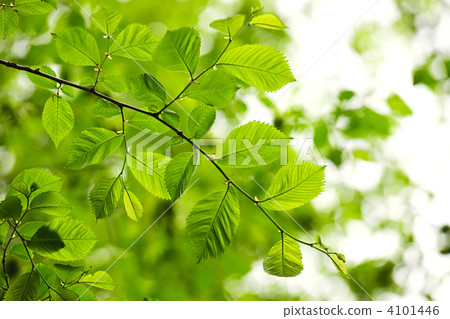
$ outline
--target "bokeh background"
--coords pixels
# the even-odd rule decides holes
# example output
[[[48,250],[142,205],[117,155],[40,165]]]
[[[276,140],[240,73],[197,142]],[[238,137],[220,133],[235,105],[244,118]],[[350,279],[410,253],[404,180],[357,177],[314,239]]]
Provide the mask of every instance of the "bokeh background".
[[[289,231],[307,241],[318,232],[331,247],[345,254],[353,281],[340,277],[326,257],[306,247],[302,247],[304,270],[297,278],[279,279],[263,273],[262,259],[280,236],[271,223],[249,202],[241,198],[241,221],[238,233],[231,247],[220,258],[197,264],[185,233],[185,218],[193,205],[208,192],[223,188],[223,179],[209,163],[203,162],[194,175],[195,184],[153,227],[147,228],[171,205],[148,194],[128,175],[129,186],[140,198],[145,208],[143,219],[137,223],[127,218],[122,207],[109,219],[96,222],[86,199],[90,188],[103,177],[113,175],[121,165],[122,154],[117,154],[102,164],[79,171],[63,170],[71,140],[89,125],[121,130],[120,118],[105,120],[91,117],[86,110],[96,101],[88,94],[78,94],[70,101],[76,117],[75,129],[56,149],[41,125],[40,115],[49,93],[34,87],[24,73],[0,67],[0,198],[6,194],[9,182],[24,168],[45,167],[66,180],[62,192],[74,207],[72,214],[89,225],[101,240],[83,264],[105,270],[115,261],[109,272],[119,286],[114,292],[94,291],[100,300],[110,298],[174,300],[419,300],[445,300],[450,294],[450,219],[449,214],[450,140],[450,0],[319,0],[237,1],[233,0],[83,1],[61,0],[58,9],[46,16],[22,16],[18,30],[9,39],[0,41],[0,58],[27,65],[44,64],[52,66],[60,76],[76,82],[86,82],[95,75],[90,68],[62,66],[49,33],[71,26],[88,27],[99,40],[102,35],[91,26],[88,15],[102,5],[119,9],[124,15],[120,28],[135,22],[149,25],[160,38],[166,30],[186,25],[197,27],[202,37],[201,65],[208,66],[227,42],[208,25],[213,20],[250,11],[250,7],[263,6],[265,11],[277,13],[289,28],[284,32],[252,29],[244,31],[235,44],[260,43],[273,45],[287,56],[297,81],[275,93],[265,94],[250,88],[240,90],[235,101],[217,112],[217,121],[209,137],[224,138],[232,128],[251,120],[268,121],[296,139],[293,147],[306,160],[326,163],[327,186],[325,192],[310,204],[289,212],[302,229],[286,214],[278,213],[274,216]],[[262,197],[264,193],[252,178],[267,188],[277,169],[277,164],[257,169],[228,171],[251,194]],[[186,75],[161,69],[149,61],[140,65],[160,80],[173,96],[186,84]],[[105,67],[104,73],[137,74],[143,71],[132,61],[116,58]],[[19,276],[27,267],[21,260],[11,258],[8,266],[12,276]],[[186,99],[180,104],[189,111],[198,104]],[[146,233],[118,260],[119,256],[147,229]],[[141,106],[129,96],[119,96],[124,100]],[[174,149],[175,153],[189,149],[184,145]]]

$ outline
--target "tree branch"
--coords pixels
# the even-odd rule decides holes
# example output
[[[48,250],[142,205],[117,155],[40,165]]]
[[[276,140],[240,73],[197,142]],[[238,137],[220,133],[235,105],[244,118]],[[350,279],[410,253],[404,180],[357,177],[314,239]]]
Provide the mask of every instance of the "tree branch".
[[[316,243],[308,243],[298,239],[288,233],[258,204],[258,200],[255,199],[234,182],[229,177],[210,155],[209,155],[197,145],[181,131],[159,117],[160,113],[164,110],[179,98],[185,90],[189,87],[192,82],[185,87],[182,92],[169,103],[159,112],[155,113],[143,110],[136,107],[116,100],[104,94],[97,91],[93,88],[89,88],[42,72],[38,69],[35,69],[4,60],[0,59],[0,64],[10,68],[19,70],[34,74],[54,81],[61,84],[67,85],[94,95],[111,103],[119,107],[123,117],[123,108],[129,109],[152,117],[160,122],[178,135],[182,139],[186,140],[190,144],[204,156],[223,176],[228,184],[232,184],[241,193],[256,205],[277,228],[281,232],[285,234],[300,243],[311,247],[328,255],[329,253],[316,246]],[[214,64],[203,71],[194,78],[195,80],[216,64]],[[231,39],[225,48],[223,52],[227,49],[231,42]],[[216,61],[222,56],[222,53]],[[122,116],[122,120],[124,123],[124,119]]]

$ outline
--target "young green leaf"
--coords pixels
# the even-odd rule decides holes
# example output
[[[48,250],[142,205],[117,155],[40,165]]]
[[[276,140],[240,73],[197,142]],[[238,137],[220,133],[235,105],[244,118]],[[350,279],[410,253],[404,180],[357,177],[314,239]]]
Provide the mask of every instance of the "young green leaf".
[[[10,188],[27,197],[30,195],[30,191],[25,183],[21,181],[18,182],[10,185]]]
[[[271,162],[280,156],[281,150],[281,146],[287,147],[290,141],[284,134],[269,124],[254,121],[243,125],[233,130],[228,136],[225,141],[223,149],[223,155],[218,161],[221,165],[225,165],[236,168],[253,167],[260,165],[265,165]]]
[[[27,75],[31,82],[32,82],[37,86],[46,89],[52,90],[56,89],[57,85],[57,83],[56,82],[41,76],[31,73],[27,73]],[[52,76],[56,76],[56,74],[54,70],[47,66],[43,65],[39,65],[37,66],[31,66],[31,68],[35,69],[39,69],[39,71],[47,74]]]
[[[295,81],[288,64],[283,55],[277,50],[269,46],[261,45],[244,45],[231,50],[224,53],[218,64],[228,72],[244,82],[261,90],[266,91],[276,91],[288,83]]]
[[[269,274],[274,276],[285,277],[294,277],[300,274],[303,269],[302,258],[301,252],[298,243],[294,240],[288,236],[282,233],[281,237],[282,239],[273,246],[264,260],[263,266],[265,272]]]
[[[32,222],[27,222],[21,226],[17,230],[26,241],[30,240],[38,230],[46,224],[44,221],[30,221]]]
[[[282,167],[277,173],[266,193],[266,198],[259,203],[263,208],[280,211],[283,210],[289,210],[301,206],[310,201],[317,196],[323,191],[325,175],[324,170],[326,166],[320,166],[306,162],[302,163],[303,164],[292,162],[287,165]]]
[[[46,14],[53,10],[54,9],[56,9],[56,2],[54,5],[49,2],[52,0],[16,0],[14,6],[14,7],[19,13],[32,14]]]
[[[65,216],[70,212],[71,208],[70,204],[66,200],[60,193],[56,192],[49,191],[49,192],[42,193],[35,197],[32,201],[30,205],[30,211],[43,213],[56,216]]]
[[[86,271],[84,267],[75,267],[68,265],[58,264],[54,264],[54,268],[56,273],[60,279],[64,284],[65,285],[70,284],[77,281],[81,278],[82,274]]]
[[[210,27],[215,29],[224,34],[230,37],[233,37],[240,29],[244,23],[245,21],[245,15],[240,14],[235,16],[224,19],[216,20],[210,23]]]
[[[27,252],[25,248],[22,244],[16,244],[9,249],[9,254],[12,254],[20,258],[25,260],[29,260],[29,257]],[[31,258],[34,258],[34,256],[33,252],[29,249],[28,248]]]
[[[57,218],[46,224],[39,229],[28,242],[28,246],[36,253],[42,256],[59,261],[69,262],[82,259],[87,256],[95,244],[97,240],[91,230],[81,222],[77,220],[69,218]]]
[[[85,286],[81,284],[74,284],[76,285],[71,285],[71,286],[66,289],[68,289],[74,292],[79,296],[78,299],[80,301],[97,301],[97,300],[94,294],[91,290],[87,290]]]
[[[350,279],[347,267],[345,263],[345,258],[342,254],[338,254],[343,256],[339,256],[339,257],[333,254],[328,254],[334,265],[340,274],[344,277],[348,279]]]
[[[4,300],[9,301],[35,301],[39,299],[39,292],[40,286],[39,275],[34,269],[33,271],[26,273],[17,279],[8,290],[4,296]]]
[[[70,28],[56,34],[52,34],[55,39],[56,46],[59,57],[65,62],[71,64],[81,66],[98,66],[100,63],[100,56],[96,40],[89,32],[81,28]]]
[[[239,204],[234,190],[231,185],[228,185],[227,190],[211,193],[199,201],[193,208],[186,220],[186,231],[195,254],[199,262],[208,258],[213,258],[223,253],[230,244],[237,230],[239,222]]]
[[[209,70],[198,80],[199,84],[195,83],[186,90],[184,94],[185,96],[202,102],[206,104],[219,107],[227,105],[233,99],[238,88],[225,72],[218,70]]]
[[[72,87],[67,85],[62,85],[61,88],[61,92],[65,95],[70,97],[74,97],[74,91]]]
[[[397,94],[393,94],[388,97],[387,102],[392,111],[398,115],[403,116],[413,115],[412,111],[404,101]]]
[[[9,226],[8,223],[4,222],[5,223],[0,224],[0,245],[2,245],[6,240],[6,234],[7,236]]]
[[[198,31],[192,28],[186,27],[167,32],[159,44],[155,52],[154,61],[167,69],[177,71],[183,71],[187,70],[192,78],[192,76],[196,69],[198,63],[200,52],[200,48],[201,40]]]
[[[186,132],[187,136],[193,139],[199,139],[205,136],[208,132],[214,123],[216,116],[215,109],[209,106],[205,105],[199,105],[191,112],[189,117],[187,118],[186,129],[185,134]]]
[[[38,189],[33,192],[30,196],[30,200],[31,199],[41,193],[48,191],[52,191],[59,192],[62,186],[63,180],[60,178],[55,176],[48,171],[43,169],[35,168],[31,168],[22,171],[15,177],[11,183],[11,185],[15,185],[20,182],[23,182],[29,189],[33,183],[38,184]],[[10,188],[9,193],[8,191],[7,196],[20,194],[20,192],[13,188]]]
[[[127,214],[132,220],[137,221],[142,217],[143,213],[143,207],[138,198],[135,194],[130,191],[125,187],[124,191],[124,195],[123,197],[125,210]]]
[[[54,95],[49,98],[45,104],[42,116],[43,125],[49,135],[52,139],[57,148],[62,139],[67,136],[72,129],[74,125],[74,115],[72,110],[69,104],[65,99],[58,95]]]
[[[143,152],[132,156],[132,160],[128,162],[129,168],[133,175],[144,188],[155,196],[162,199],[171,199],[165,185],[164,178],[166,169],[169,158],[157,153]]]
[[[172,199],[172,201],[176,201],[184,192],[187,187],[190,180],[194,173],[196,166],[193,162],[193,152],[187,152],[179,154],[172,159],[169,163],[166,170],[165,179],[165,184],[168,191]]]
[[[54,270],[52,267],[42,264],[38,264],[37,263],[36,268],[40,275],[41,275],[39,279],[40,281],[40,298],[38,299],[42,300],[48,293],[49,289],[47,285],[47,283],[52,286],[54,285],[56,279],[56,275]],[[44,281],[45,278],[45,283]]]
[[[64,168],[73,169],[80,169],[90,165],[99,163],[109,156],[121,145],[123,138],[122,136],[112,131],[102,128],[88,128],[81,133],[74,141],[70,149],[68,161]]]
[[[129,78],[129,83],[132,96],[136,99],[140,101],[149,102],[157,102],[164,101],[166,97],[166,92],[163,86],[152,76],[148,74],[142,74]]]
[[[91,115],[101,117],[108,118],[116,116],[121,114],[120,109],[116,105],[102,99],[100,99],[88,110]]]
[[[42,1],[49,4],[55,9],[57,9],[57,6],[58,0],[40,0]]]
[[[68,289],[60,287],[59,287],[54,290],[50,290],[50,297],[52,301],[77,301],[78,299],[78,295],[74,292]]]
[[[268,14],[264,14],[253,17],[251,21],[251,25],[252,25],[262,28],[274,30],[282,30],[287,28],[287,27],[275,14],[271,13],[266,13]]]
[[[123,188],[123,181],[121,176],[113,178],[106,178],[102,179],[99,183],[94,186],[89,195],[89,199],[94,214],[97,219],[104,218],[111,216],[117,206],[121,196]]]
[[[159,40],[147,26],[135,23],[127,26],[117,37],[110,47],[110,54],[141,61],[147,61],[151,60],[154,51],[159,42]]]
[[[151,131],[152,132],[165,133],[169,131],[169,128],[159,121],[152,117],[141,113],[135,112],[134,112],[130,118],[127,123],[131,126],[139,130],[143,130],[147,129]],[[149,143],[151,142],[150,140]]]
[[[19,18],[18,19],[18,14],[11,9],[13,8],[7,7],[2,7],[0,10],[0,37],[4,39],[5,39],[14,32],[18,24]]]
[[[169,110],[165,110],[161,115],[161,119],[162,119],[169,124],[175,128],[180,128],[180,125],[181,119],[179,114],[173,111]]]
[[[111,277],[107,272],[103,271],[98,271],[93,274],[88,274],[81,278],[79,282],[82,283],[98,288],[106,290],[114,290],[117,286]]]
[[[117,29],[119,25],[122,18],[120,11],[103,8],[101,8],[94,14],[90,18],[92,24],[102,32],[108,35],[113,35]]]
[[[129,89],[128,84],[129,86],[128,79],[124,76],[122,76],[117,74],[113,74],[102,78],[100,82],[104,87],[112,91],[112,92],[121,93],[125,93],[129,91]]]
[[[22,206],[21,202],[19,198],[14,196],[9,196],[4,199],[4,200],[0,202],[0,219],[6,219],[11,218],[15,220],[19,219],[22,212]]]

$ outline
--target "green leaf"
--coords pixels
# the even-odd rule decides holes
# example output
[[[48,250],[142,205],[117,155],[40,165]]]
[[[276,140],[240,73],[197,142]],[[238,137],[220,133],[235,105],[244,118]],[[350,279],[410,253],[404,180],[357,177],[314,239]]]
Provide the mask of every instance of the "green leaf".
[[[6,240],[6,234],[7,236],[9,226],[8,223],[4,222],[5,223],[0,224],[0,245],[2,245]]]
[[[95,301],[97,300],[93,292],[87,289],[84,285],[80,284],[76,284],[66,288],[74,292],[80,297],[77,298],[81,301]]]
[[[219,107],[222,106],[226,106],[230,101],[234,99],[235,94],[238,89],[234,83],[227,74],[219,70],[209,70],[198,80],[199,84],[195,83],[190,86],[189,87],[184,94],[185,96],[202,102],[206,104]]]
[[[62,139],[67,136],[72,129],[74,125],[74,115],[72,110],[68,102],[63,98],[57,95],[53,95],[53,96],[49,98],[45,104],[42,116],[43,125],[49,135],[52,139],[57,148]]]
[[[127,214],[132,220],[137,221],[142,217],[143,213],[143,207],[136,195],[130,191],[126,188],[125,187],[124,194],[124,198],[123,196],[125,210]]]
[[[117,176],[119,177],[107,178],[102,179],[99,183],[94,186],[89,195],[89,199],[93,213],[97,219],[104,218],[111,216],[117,206],[121,196],[123,187],[123,181],[121,176]]]
[[[187,187],[190,180],[194,173],[196,166],[193,162],[193,152],[187,152],[179,154],[172,159],[167,166],[165,177],[165,184],[168,191],[173,201],[176,201],[183,194]]]
[[[404,101],[397,94],[393,94],[388,97],[387,102],[387,103],[393,112],[397,114],[397,115],[404,116],[412,115],[413,113],[412,111]]]
[[[216,116],[215,109],[209,106],[205,105],[199,105],[191,112],[189,117],[187,118],[186,131],[185,133],[192,139],[199,139],[203,137],[207,134],[214,123]]]
[[[43,213],[56,216],[65,216],[70,212],[71,208],[70,204],[66,200],[60,193],[56,192],[49,191],[49,192],[42,193],[35,197],[32,201],[30,207],[30,211]]]
[[[54,81],[38,75],[31,73],[27,73],[27,75],[31,82],[32,82],[37,86],[41,88],[52,90],[56,89],[57,85],[58,84]],[[56,77],[56,72],[55,74],[54,70],[47,66],[43,65],[39,65],[37,66],[31,66],[31,68],[35,69],[39,69],[40,72]]]
[[[120,109],[116,105],[102,99],[100,99],[89,109],[89,113],[94,116],[108,118],[116,116],[121,114]]]
[[[79,282],[87,285],[106,290],[114,290],[117,286],[114,282],[110,275],[107,272],[103,271],[98,271],[93,274],[88,274],[81,278]]]
[[[187,218],[186,231],[192,247],[199,262],[210,257],[213,258],[223,253],[230,244],[237,230],[239,222],[239,204],[234,189],[229,184],[226,191],[215,192],[208,195],[202,199],[195,205]]]
[[[10,7],[7,7],[0,9],[0,38],[1,36],[4,40],[5,39],[12,34],[15,30],[18,24],[19,20],[17,13],[13,11]]]
[[[298,243],[294,240],[288,236],[282,233],[282,239],[273,246],[270,250],[263,263],[264,271],[271,275],[281,277],[294,277],[300,274],[303,269],[302,258],[301,252]]]
[[[175,128],[179,130],[180,126],[181,119],[179,114],[173,111],[169,110],[165,110],[161,115],[161,118],[166,122]]]
[[[133,156],[132,160],[128,162],[129,168],[134,176],[144,188],[155,196],[162,199],[171,199],[165,185],[164,178],[166,169],[169,158],[157,153],[143,152]]]
[[[104,87],[112,91],[113,92],[120,93],[124,93],[129,91],[128,84],[128,79],[124,76],[119,75],[117,74],[113,74],[115,75],[110,75],[102,78],[100,82]]]
[[[344,90],[340,91],[338,98],[340,102],[342,102],[347,101],[351,99],[355,96],[355,92],[348,90]]]
[[[135,23],[127,26],[117,37],[110,47],[110,54],[141,61],[147,61],[151,60],[154,51],[159,42],[159,40],[147,26]]]
[[[74,91],[72,87],[67,85],[63,85],[62,87],[61,85],[61,91],[66,95],[70,97],[74,97]]]
[[[170,130],[169,129],[166,125],[165,125],[156,119],[148,115],[137,112],[134,112],[130,118],[127,123],[131,126],[139,130],[143,130],[148,129],[153,132],[164,133]]]
[[[40,0],[42,1],[49,4],[55,9],[57,9],[57,4],[58,0]],[[17,4],[17,1],[16,2]]]
[[[22,244],[16,244],[10,248],[9,253],[21,258],[21,259],[28,260],[29,260],[29,257],[25,248]],[[34,258],[33,252],[29,250],[29,251],[31,258]]]
[[[36,271],[32,271],[24,274],[16,280],[8,290],[4,296],[4,300],[9,301],[37,301],[39,298],[39,293],[40,285],[39,276]]]
[[[74,141],[70,149],[68,161],[64,168],[73,169],[80,169],[90,165],[93,165],[101,162],[113,153],[121,145],[123,138],[122,136],[112,131],[102,128],[88,128],[81,133]]]
[[[344,134],[352,138],[365,138],[369,139],[374,137],[378,137],[385,138],[389,136],[391,131],[392,119],[388,116],[378,113],[369,108],[364,106],[360,108],[354,109],[349,109],[342,112],[343,116],[348,117],[348,123],[346,128],[342,130]]]
[[[40,277],[40,299],[42,300],[47,294],[49,290],[49,289],[46,283],[47,283],[52,286],[54,285],[56,279],[56,275],[54,270],[53,269],[53,268],[43,264],[37,264],[36,267],[37,271],[39,271]],[[45,283],[43,279],[41,278],[44,277],[45,281]]]
[[[103,8],[101,8],[94,14],[90,18],[93,25],[101,31],[106,34],[113,35],[117,29],[119,25],[122,18],[120,11]]]
[[[59,192],[61,188],[63,181],[61,178],[57,177],[52,174],[47,170],[42,169],[38,168],[30,168],[22,171],[15,177],[11,183],[11,185],[15,185],[21,182],[25,184],[29,188],[33,183],[37,184],[39,188],[30,195],[30,199],[31,199],[41,193],[48,191],[52,191]],[[9,193],[8,191],[7,196],[20,194],[20,192],[13,188],[10,188]]]
[[[39,229],[28,242],[28,246],[36,253],[44,257],[50,258],[55,260],[68,262],[82,259],[87,256],[95,244],[97,240],[91,230],[81,222],[77,220],[69,218],[57,218],[46,224]]]
[[[71,284],[79,280],[85,271],[84,267],[75,267],[68,265],[58,264],[54,264],[54,268],[56,273],[60,279],[64,284],[65,285]]]
[[[21,181],[18,182],[10,185],[10,188],[27,197],[28,196],[30,195],[30,191],[25,183]]]
[[[16,10],[20,13],[33,14],[46,14],[53,10],[54,7],[56,10],[56,3],[53,7],[50,3],[49,4],[50,0],[16,0],[14,6]]]
[[[287,27],[275,14],[271,13],[266,13],[268,14],[264,14],[253,17],[251,21],[251,25],[252,25],[262,28],[274,30],[282,30],[287,28]]]
[[[26,240],[30,240],[39,229],[45,225],[45,222],[41,221],[32,221],[24,224],[20,227],[17,230],[22,237]]]
[[[328,254],[329,257],[332,261],[334,265],[340,274],[344,277],[348,279],[350,279],[349,274],[348,276],[348,271],[347,267],[345,263],[345,258],[342,254],[338,254],[342,256],[337,256],[333,254]]]
[[[238,127],[231,132],[226,139],[224,144],[222,157],[218,161],[219,164],[236,168],[253,167],[260,165],[266,165],[279,157],[281,152],[281,145],[286,147],[291,140],[271,125],[257,121],[253,121]]]
[[[100,63],[100,56],[96,40],[89,32],[81,28],[70,28],[56,34],[52,34],[55,39],[57,51],[60,58],[67,63],[80,66],[98,66]]]
[[[201,40],[198,31],[193,28],[186,27],[167,32],[159,44],[155,52],[154,61],[167,69],[177,71],[183,71],[187,70],[192,78],[192,76],[196,69],[198,63],[200,52],[200,48]]]
[[[269,46],[259,45],[244,45],[226,52],[222,57],[218,65],[222,66],[225,70],[244,82],[261,90],[266,91],[276,91],[288,83],[295,81],[285,57],[277,50]]]
[[[50,290],[50,297],[52,301],[77,301],[78,299],[78,295],[74,292],[70,290],[65,288],[59,287],[54,290]]]
[[[134,76],[129,79],[130,90],[133,97],[139,101],[150,102],[155,102],[164,101],[166,97],[166,92],[163,86],[152,76],[148,74],[139,74],[141,75]]]
[[[284,166],[278,171],[266,193],[266,198],[259,203],[263,208],[280,211],[283,210],[288,210],[299,207],[308,202],[320,194],[323,190],[325,179],[324,166],[320,166],[306,162],[300,164],[295,162],[292,162],[285,166]]]
[[[0,219],[6,219],[11,218],[15,220],[19,219],[22,212],[22,206],[21,202],[19,198],[14,196],[9,196],[4,199],[4,200],[0,202]]]
[[[235,16],[224,19],[216,20],[210,23],[210,27],[217,30],[222,33],[230,37],[233,37],[240,29],[244,23],[245,21],[245,15],[240,14]]]

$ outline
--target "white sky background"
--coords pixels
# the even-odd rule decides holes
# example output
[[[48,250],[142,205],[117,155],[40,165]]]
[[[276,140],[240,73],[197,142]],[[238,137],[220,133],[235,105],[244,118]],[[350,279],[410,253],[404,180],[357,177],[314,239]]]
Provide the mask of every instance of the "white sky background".
[[[423,292],[429,292],[435,300],[445,300],[450,294],[450,257],[439,254],[437,232],[442,225],[450,223],[450,198],[448,182],[450,178],[450,126],[448,122],[450,114],[450,98],[437,96],[425,87],[412,85],[412,72],[415,66],[421,64],[434,47],[450,55],[450,11],[439,8],[436,12],[424,12],[420,17],[425,21],[440,21],[435,31],[426,29],[416,34],[411,41],[390,28],[400,15],[393,0],[323,0],[317,1],[277,0],[277,12],[288,27],[292,42],[285,53],[290,61],[294,74],[298,81],[292,89],[288,86],[271,96],[279,109],[287,108],[295,99],[310,115],[319,117],[327,114],[341,89],[351,89],[360,97],[372,92],[363,102],[380,113],[387,111],[386,98],[394,92],[401,96],[413,111],[414,115],[401,120],[401,124],[383,146],[384,158],[398,162],[414,183],[435,194],[431,201],[420,189],[413,194],[413,209],[416,216],[413,222],[413,231],[417,244],[404,253],[407,266],[394,269],[394,279],[398,285],[407,289],[404,295],[387,294],[374,296],[377,300],[412,299],[424,299]],[[373,215],[367,220],[350,222],[344,232],[335,234],[335,238],[326,239],[344,252],[350,266],[371,259],[392,257],[398,252],[400,237],[393,229],[373,231],[368,224],[373,220],[387,217],[402,219],[406,213],[410,214],[401,198],[391,197],[383,203],[368,201],[363,208],[364,216]],[[240,281],[230,281],[226,287],[232,295],[248,292],[258,292],[262,295],[274,286],[296,295],[306,287],[312,299],[342,300],[354,298],[341,278],[326,276],[323,271],[329,261],[315,252],[303,247],[305,271],[296,279],[280,279],[263,274],[262,261],[258,261],[252,271]],[[321,206],[332,205],[337,199],[331,185],[343,181],[353,188],[363,191],[378,186],[384,163],[360,162],[346,163],[338,170],[331,164],[327,169],[327,192],[316,203]],[[357,27],[367,21],[376,21],[384,27],[373,35],[380,58],[374,63],[367,62],[351,48],[351,41]],[[243,122],[259,118],[263,121],[272,122],[272,114],[263,106],[251,103],[251,110]],[[422,254],[424,259],[423,267],[417,264],[418,257]],[[221,2],[230,3],[235,1],[228,0]]]

